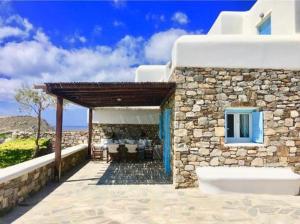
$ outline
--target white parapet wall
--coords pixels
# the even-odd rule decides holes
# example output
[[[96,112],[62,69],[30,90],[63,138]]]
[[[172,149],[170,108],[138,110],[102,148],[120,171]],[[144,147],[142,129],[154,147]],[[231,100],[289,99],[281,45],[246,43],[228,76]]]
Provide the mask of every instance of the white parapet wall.
[[[265,17],[271,16],[272,35],[292,35],[300,32],[300,19],[299,21],[300,1],[298,0],[258,0],[250,10],[245,12],[231,12],[227,11],[221,12],[209,32],[209,35],[224,34],[234,34],[257,35],[257,27]]]
[[[0,169],[0,215],[7,212],[31,194],[39,190],[50,181],[53,180],[55,155],[53,153],[43,156],[12,166],[6,168]],[[71,168],[86,160],[87,152],[87,144],[83,144],[64,149],[61,153],[62,159],[62,164],[61,168],[63,173],[67,172]]]
[[[220,13],[207,35],[186,35],[178,38],[173,46],[171,66],[167,65],[154,65],[140,66],[137,71],[136,76],[136,81],[167,81],[176,67],[212,67],[235,68],[261,68],[284,69],[298,70],[300,67],[299,63],[300,59],[300,0],[258,0],[250,10],[239,12],[225,11]],[[271,18],[271,35],[258,35],[258,28],[267,18]],[[162,74],[166,66],[165,75]],[[156,69],[161,71],[160,76]],[[165,76],[165,80],[161,77]]]
[[[172,69],[179,67],[204,67],[227,68],[258,68],[287,69],[296,70],[300,69],[300,35],[279,35],[273,36],[223,35],[187,35],[179,38],[174,45],[172,55]]]
[[[50,154],[26,161],[6,168],[0,169],[0,184],[4,182],[6,182],[12,179],[16,178],[39,168],[45,166],[54,162],[55,157],[55,153],[50,153]],[[71,147],[62,150],[61,157],[64,158],[77,152],[83,150],[87,149],[87,144],[83,144]]]
[[[163,82],[169,80],[167,79],[168,69],[168,64],[166,65],[142,65],[140,66],[136,69],[135,82]]]
[[[244,29],[244,16],[245,12],[221,12],[217,19],[213,25],[209,32],[209,36],[210,34],[214,35],[231,34],[242,34]]]
[[[158,107],[106,107],[102,108],[95,108],[93,111],[93,123],[100,124],[158,124],[159,122],[159,118],[160,108]]]

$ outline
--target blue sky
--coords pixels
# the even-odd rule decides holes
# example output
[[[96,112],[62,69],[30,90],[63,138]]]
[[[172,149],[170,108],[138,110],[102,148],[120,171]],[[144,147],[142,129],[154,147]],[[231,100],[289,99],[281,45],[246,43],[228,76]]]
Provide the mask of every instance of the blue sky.
[[[17,105],[14,100],[14,90],[24,84],[30,85],[37,83],[56,81],[133,81],[135,68],[140,64],[160,64],[165,63],[170,59],[172,43],[180,36],[186,34],[206,34],[216,18],[221,11],[244,11],[250,9],[255,1],[234,1],[230,0],[216,1],[208,1],[96,1],[82,2],[58,1],[40,2],[6,1],[0,3],[0,115],[19,114]],[[86,114],[84,108],[69,106],[65,113],[64,120],[64,125],[86,125]],[[53,125],[55,120],[55,109],[48,109],[43,116]]]

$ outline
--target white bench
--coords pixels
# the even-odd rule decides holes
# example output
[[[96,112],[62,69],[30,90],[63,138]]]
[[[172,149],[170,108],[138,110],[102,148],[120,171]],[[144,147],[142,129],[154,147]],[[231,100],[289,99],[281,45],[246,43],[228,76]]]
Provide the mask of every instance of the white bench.
[[[273,168],[265,167],[261,168],[251,167],[198,167],[196,171],[198,178],[199,183],[199,187],[202,192],[207,194],[230,193],[242,193],[265,194],[297,195],[299,194],[300,184],[300,175],[296,174],[289,168]]]

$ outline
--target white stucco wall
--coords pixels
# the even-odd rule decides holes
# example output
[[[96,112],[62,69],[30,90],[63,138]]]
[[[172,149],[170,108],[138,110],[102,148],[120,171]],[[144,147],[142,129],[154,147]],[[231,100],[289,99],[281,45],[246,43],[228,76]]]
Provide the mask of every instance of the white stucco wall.
[[[217,19],[207,35],[188,35],[178,38],[173,46],[172,53],[172,65],[170,69],[166,70],[166,81],[176,67],[212,67],[235,68],[262,68],[285,69],[300,69],[300,0],[258,0],[249,11],[241,12],[222,12]],[[271,14],[272,35],[257,35],[257,26]],[[155,78],[154,71],[149,69],[144,77],[151,77]],[[265,18],[260,18],[263,13]],[[157,81],[162,81],[161,76]],[[141,80],[147,80],[146,78]]]
[[[162,82],[168,80],[166,79],[167,69],[167,65],[140,65],[136,70],[135,81],[138,82]]]
[[[266,16],[270,14],[271,16],[272,35],[286,35],[298,33],[300,32],[299,28],[300,24],[299,17],[300,5],[299,0],[258,0],[250,10],[246,12],[222,12],[216,20],[209,32],[209,35],[224,34],[232,34],[257,35],[257,26],[263,19],[259,16],[263,14]]]
[[[110,107],[106,108],[95,108],[93,112],[93,123],[108,124],[158,124],[159,122],[159,118],[160,108],[158,107]]]
[[[293,35],[275,36],[264,36],[224,35],[187,35],[179,38],[174,45],[172,58],[173,68],[178,67],[210,67],[233,68],[263,68],[286,69],[300,69],[300,36]]]
[[[244,12],[221,12],[217,19],[211,28],[208,34],[220,35],[223,34],[241,34],[243,33],[244,19]]]

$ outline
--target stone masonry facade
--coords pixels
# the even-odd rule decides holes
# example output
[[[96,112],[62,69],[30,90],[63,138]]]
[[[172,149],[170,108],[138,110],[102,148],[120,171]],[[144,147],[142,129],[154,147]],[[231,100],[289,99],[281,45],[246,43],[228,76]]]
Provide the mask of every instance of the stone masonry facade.
[[[38,191],[50,181],[54,179],[54,163],[48,164],[16,178],[10,180],[6,182],[0,183],[0,216],[4,214],[18,204],[21,204],[29,195],[34,193]],[[68,156],[62,159],[62,174],[64,174],[71,169],[81,163],[85,162],[87,155],[87,151],[88,150],[84,149]]]
[[[136,140],[140,139],[142,133],[144,133],[146,138],[148,138],[154,140],[158,140],[158,125],[142,124],[93,124],[93,142],[100,143],[101,139],[104,138],[128,139]]]
[[[251,166],[260,167],[264,166],[277,167],[293,167],[295,171],[299,171],[300,165],[300,71],[294,71],[267,69],[232,69],[210,68],[176,68],[172,74],[171,81],[175,81],[177,85],[173,106],[174,114],[174,136],[173,141],[174,157],[173,180],[176,188],[193,187],[198,186],[195,168],[201,166]],[[225,146],[224,137],[225,109],[229,107],[257,107],[264,114],[264,143],[260,145],[244,146]]]
[[[87,143],[88,137],[88,132],[86,131],[63,131],[62,134],[62,148],[65,148],[75,146],[80,144]],[[22,138],[35,137],[35,133],[31,132],[16,132],[12,134],[13,139],[14,138]],[[55,145],[55,132],[42,132],[41,135],[42,138],[47,138],[52,140],[52,145]]]
[[[93,142],[100,143],[102,138],[112,138],[114,133],[116,139],[131,139],[138,140],[141,136],[142,131],[147,138],[154,140],[158,140],[158,125],[146,124],[99,124],[93,123]],[[88,131],[64,131],[62,137],[62,148],[72,147],[80,144],[87,143],[88,139]],[[31,132],[17,132],[12,134],[14,138],[24,138],[33,137],[36,135]],[[55,143],[55,132],[46,132],[41,134],[41,137],[46,138],[52,139],[52,145],[56,144]]]

